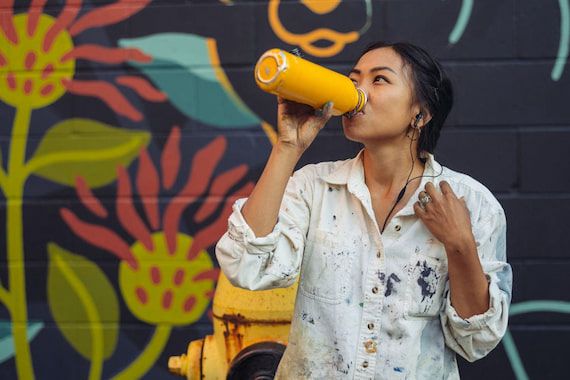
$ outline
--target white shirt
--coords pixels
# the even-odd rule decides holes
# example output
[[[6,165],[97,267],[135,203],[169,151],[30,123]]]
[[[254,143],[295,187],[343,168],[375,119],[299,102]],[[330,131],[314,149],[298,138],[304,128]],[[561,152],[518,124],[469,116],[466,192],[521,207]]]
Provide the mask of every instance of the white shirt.
[[[355,159],[304,166],[290,178],[274,230],[268,236],[256,237],[239,212],[246,199],[236,200],[226,233],[217,244],[216,253],[221,268],[232,284],[246,289],[257,290],[291,286],[300,277],[288,344],[275,379],[459,379],[455,352],[472,362],[483,357],[499,343],[506,330],[511,293],[512,277],[510,265],[506,263],[506,223],[503,209],[488,189],[470,177],[441,166],[429,154],[423,175],[420,185],[407,204],[394,216],[381,235],[375,219],[369,192],[364,180],[361,152]],[[437,188],[441,180],[447,181],[458,197],[464,197],[468,208],[482,266],[489,282],[490,308],[483,314],[464,319],[458,316],[450,302],[446,252],[443,246],[429,231],[412,210],[419,193],[430,180]]]

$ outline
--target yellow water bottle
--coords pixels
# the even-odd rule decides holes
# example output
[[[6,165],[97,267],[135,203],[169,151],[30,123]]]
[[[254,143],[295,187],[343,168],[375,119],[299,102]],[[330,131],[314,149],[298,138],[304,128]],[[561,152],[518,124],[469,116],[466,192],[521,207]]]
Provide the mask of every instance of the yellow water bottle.
[[[353,82],[346,76],[306,60],[298,56],[279,49],[270,49],[260,56],[255,68],[255,79],[259,87],[265,91],[299,103],[307,104],[316,109],[323,107],[328,100],[334,103],[332,111],[333,115],[337,116],[345,114],[352,115],[362,110],[367,100],[365,92],[355,86]]]

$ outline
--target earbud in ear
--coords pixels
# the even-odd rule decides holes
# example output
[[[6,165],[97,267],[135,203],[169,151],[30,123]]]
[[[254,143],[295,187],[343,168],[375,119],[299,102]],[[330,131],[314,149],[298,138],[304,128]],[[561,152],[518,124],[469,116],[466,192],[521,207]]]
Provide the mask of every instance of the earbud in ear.
[[[418,129],[419,128],[418,126],[419,120],[423,118],[423,115],[420,111],[415,117],[415,118],[414,122],[412,126],[414,129]]]

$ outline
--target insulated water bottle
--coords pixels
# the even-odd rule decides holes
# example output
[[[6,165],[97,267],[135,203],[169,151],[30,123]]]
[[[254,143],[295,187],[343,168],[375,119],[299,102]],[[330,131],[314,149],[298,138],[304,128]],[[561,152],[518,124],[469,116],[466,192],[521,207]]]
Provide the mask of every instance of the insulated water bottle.
[[[332,113],[335,116],[346,114],[351,116],[362,110],[367,100],[365,92],[359,88],[346,76],[304,59],[298,56],[279,49],[269,49],[259,59],[254,70],[256,83],[262,90],[282,97],[289,100],[309,105],[316,109],[321,108],[330,100],[334,103]]]

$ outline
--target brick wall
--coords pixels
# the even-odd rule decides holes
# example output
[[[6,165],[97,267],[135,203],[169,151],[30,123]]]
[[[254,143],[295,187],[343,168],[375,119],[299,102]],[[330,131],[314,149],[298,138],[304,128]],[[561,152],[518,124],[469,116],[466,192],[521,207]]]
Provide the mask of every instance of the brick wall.
[[[337,55],[315,56],[301,50],[306,58],[346,73],[363,47],[373,40],[406,40],[425,48],[443,63],[454,83],[455,103],[437,148],[436,158],[450,168],[470,174],[491,189],[504,207],[508,222],[508,256],[514,272],[513,304],[520,313],[511,317],[510,330],[523,365],[513,365],[502,343],[490,356],[473,364],[460,362],[464,379],[506,379],[511,378],[554,379],[565,378],[569,324],[568,281],[570,235],[565,221],[570,210],[570,162],[563,153],[570,142],[570,70],[560,52],[568,51],[568,0],[552,1],[520,0],[490,1],[453,1],[399,0],[343,1],[334,11],[318,16],[298,1],[283,1],[278,8],[281,21],[288,30],[301,34],[322,26],[347,33],[360,30],[367,21],[367,3],[371,25],[355,42],[347,44]],[[64,185],[51,177],[31,175],[22,187],[23,192],[11,194],[6,184],[0,206],[0,244],[0,284],[9,291],[10,268],[23,267],[28,319],[10,312],[10,307],[0,306],[0,321],[5,327],[0,338],[0,378],[17,378],[10,323],[38,328],[31,341],[31,360],[37,378],[87,378],[92,366],[65,338],[56,323],[48,290],[51,264],[47,246],[51,241],[96,265],[117,294],[119,319],[98,321],[98,326],[117,330],[113,356],[106,357],[100,374],[104,379],[121,372],[146,349],[157,327],[171,322],[146,323],[121,299],[118,257],[82,239],[62,219],[61,209],[68,209],[84,220],[105,225],[130,245],[134,240],[115,216],[118,189],[115,177],[90,189],[112,215],[103,221],[93,217],[81,203],[74,184]],[[25,159],[31,159],[53,126],[69,118],[86,118],[127,131],[149,132],[148,152],[161,174],[159,163],[173,126],[180,126],[181,167],[174,186],[158,193],[159,210],[164,211],[187,179],[195,153],[221,135],[228,142],[214,176],[243,163],[248,173],[223,194],[204,192],[186,195],[199,199],[182,214],[179,231],[192,236],[224,215],[221,205],[202,225],[193,217],[202,204],[229,197],[243,185],[258,178],[272,146],[259,124],[229,129],[200,119],[176,103],[195,105],[230,120],[233,116],[207,102],[208,88],[194,76],[197,85],[178,89],[183,95],[168,92],[168,101],[151,100],[116,84],[119,76],[140,76],[162,91],[160,81],[148,79],[158,72],[162,77],[183,78],[194,64],[183,67],[165,59],[150,67],[140,67],[130,61],[103,64],[95,59],[77,59],[73,80],[112,83],[141,117],[133,117],[117,99],[106,101],[95,93],[88,96],[67,93],[48,105],[33,110],[25,134],[14,133],[16,112],[30,102],[24,97],[12,105],[0,92],[0,145],[2,166],[8,177],[20,173],[8,171],[14,144],[26,136]],[[215,39],[222,68],[236,92],[258,118],[275,126],[275,98],[257,89],[251,72],[259,54],[272,47],[291,49],[297,46],[282,41],[268,22],[268,1],[156,0],[127,16],[123,16],[141,0],[110,10],[105,22],[73,37],[74,47],[87,43],[119,48],[119,41],[166,33],[178,33]],[[167,357],[184,351],[188,342],[212,332],[206,310],[198,319],[172,329],[169,337],[143,372],[148,379],[169,378],[166,368]],[[339,119],[332,120],[298,164],[352,157],[360,147],[343,139]],[[144,215],[144,202],[152,197],[134,184],[140,163],[135,153],[123,163],[134,183],[131,198],[137,213]],[[79,126],[59,136],[63,148],[99,139],[111,145],[114,139],[101,132],[84,133]],[[31,11],[30,1],[0,2],[0,15],[6,19]],[[23,232],[17,233],[7,219],[9,207],[22,207]],[[104,0],[84,0],[77,18],[115,2]],[[24,242],[24,253],[14,259],[6,247],[11,234]],[[52,0],[41,11],[56,18],[67,2]],[[77,170],[71,174],[87,176],[91,164],[85,160],[58,170]],[[0,55],[17,60],[17,47],[0,43]],[[451,40],[462,10],[466,28]],[[0,81],[6,81],[10,69],[0,64]],[[25,78],[25,67],[15,69],[16,78]],[[178,57],[192,47],[179,44]],[[86,321],[77,321],[76,332],[88,325]],[[213,243],[204,248],[213,259]],[[525,304],[537,310],[524,311]],[[122,20],[111,23],[112,15]]]

